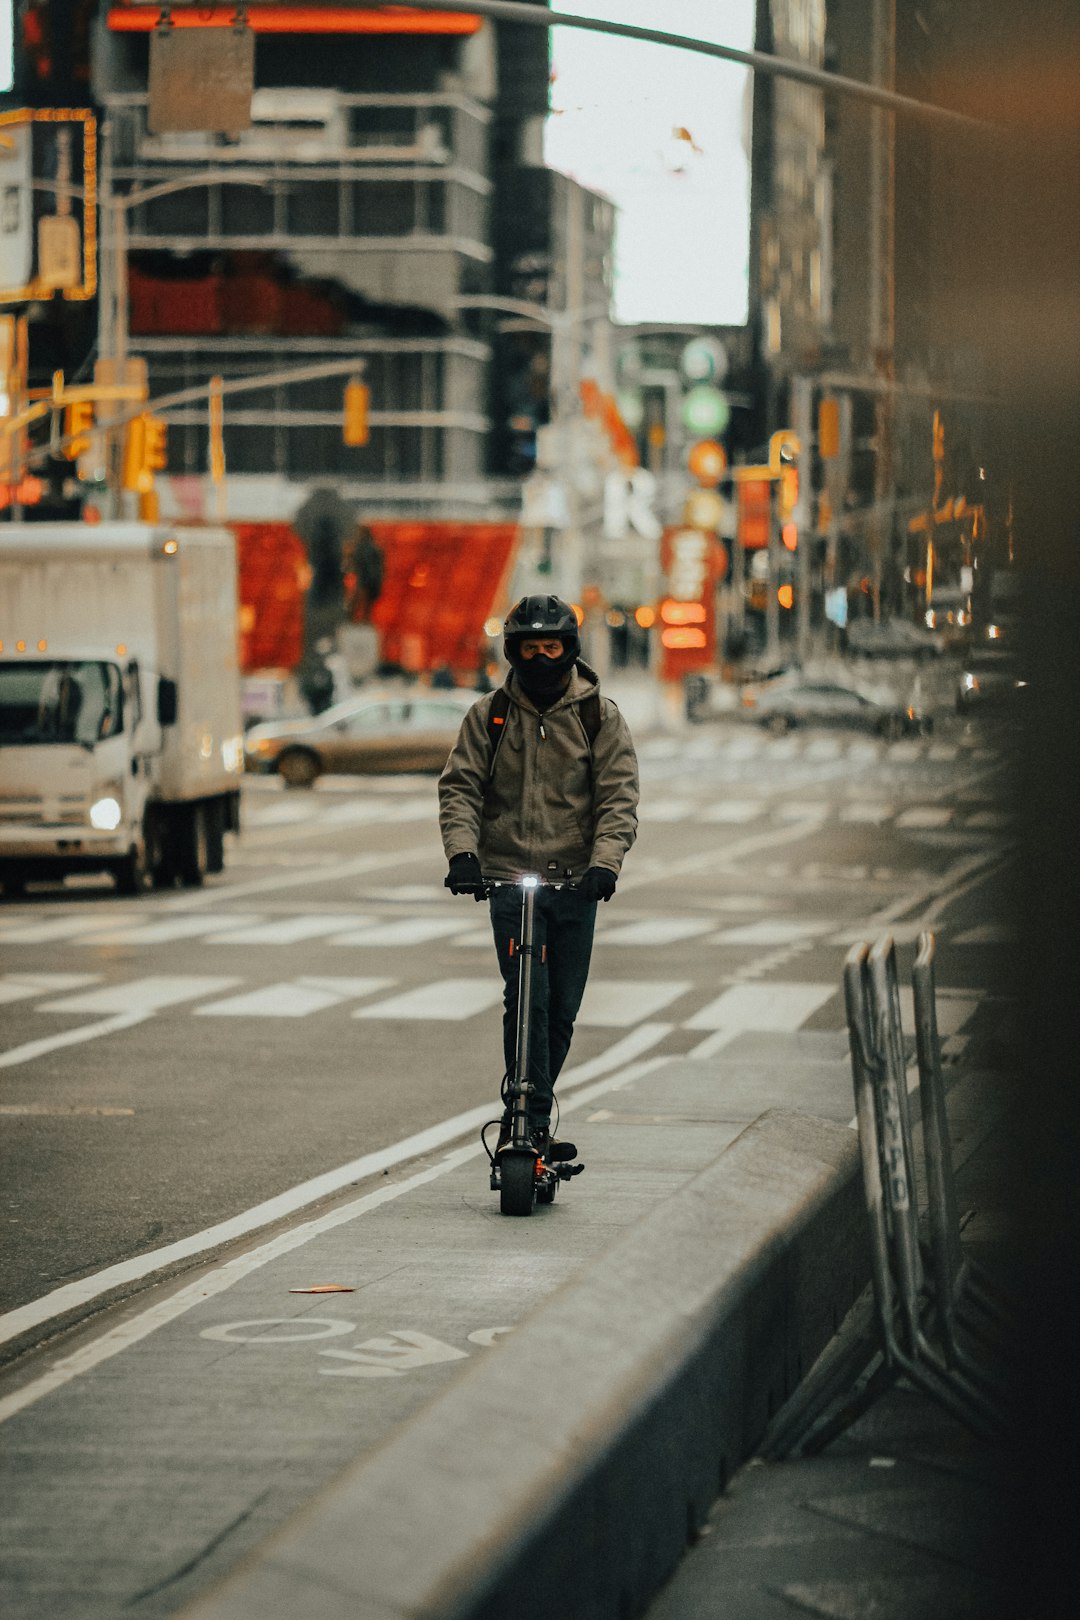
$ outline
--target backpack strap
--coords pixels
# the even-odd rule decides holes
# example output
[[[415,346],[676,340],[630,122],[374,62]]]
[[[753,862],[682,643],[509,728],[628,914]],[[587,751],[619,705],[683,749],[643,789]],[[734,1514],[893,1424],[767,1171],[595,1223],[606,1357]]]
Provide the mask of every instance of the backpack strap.
[[[494,692],[489,710],[486,724],[491,750],[489,769],[489,781],[493,774],[497,753],[505,731],[505,724],[510,702],[509,695],[504,687],[500,686]]]
[[[602,723],[600,694],[594,690],[578,706],[578,713],[591,753]]]

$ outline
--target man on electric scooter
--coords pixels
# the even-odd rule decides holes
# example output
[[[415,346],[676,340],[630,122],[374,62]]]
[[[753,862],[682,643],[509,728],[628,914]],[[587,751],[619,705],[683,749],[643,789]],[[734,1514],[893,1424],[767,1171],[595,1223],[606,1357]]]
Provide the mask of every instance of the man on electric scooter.
[[[450,868],[444,884],[454,893],[484,898],[481,876],[512,881],[526,874],[575,886],[536,890],[536,947],[545,947],[545,966],[535,974],[530,1062],[530,1120],[536,1145],[550,1162],[575,1158],[574,1144],[550,1140],[550,1120],[554,1085],[567,1055],[589,971],[597,902],[613,896],[624,856],[633,844],[637,831],[638,766],[627,723],[614,703],[600,695],[597,674],[581,660],[577,620],[571,607],[556,596],[529,595],[517,603],[504,623],[504,651],[511,668],[503,687],[480,698],[466,715],[439,782],[441,833]],[[501,886],[490,891],[489,902],[498,961],[504,982],[504,1051],[507,1073],[514,1066],[519,966],[509,952],[521,915],[520,889]],[[509,1117],[504,1114],[498,1146],[509,1140]]]

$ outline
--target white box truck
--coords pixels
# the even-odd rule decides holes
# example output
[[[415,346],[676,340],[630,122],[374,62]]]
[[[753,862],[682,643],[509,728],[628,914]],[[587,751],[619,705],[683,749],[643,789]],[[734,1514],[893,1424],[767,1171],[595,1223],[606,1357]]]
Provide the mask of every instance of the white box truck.
[[[20,893],[28,881],[88,871],[110,871],[122,892],[139,893],[156,884],[200,885],[206,873],[222,870],[225,831],[238,831],[242,760],[235,539],[230,530],[130,523],[0,524],[0,881],[6,893]]]

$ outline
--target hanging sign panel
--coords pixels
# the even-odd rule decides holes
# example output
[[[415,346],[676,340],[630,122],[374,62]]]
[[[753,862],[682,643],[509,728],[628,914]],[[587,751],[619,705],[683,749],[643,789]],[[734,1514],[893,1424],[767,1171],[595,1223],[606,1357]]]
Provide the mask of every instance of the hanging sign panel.
[[[58,108],[0,110],[0,304],[48,299],[57,291],[67,300],[87,300],[96,293],[96,120],[90,110]]]

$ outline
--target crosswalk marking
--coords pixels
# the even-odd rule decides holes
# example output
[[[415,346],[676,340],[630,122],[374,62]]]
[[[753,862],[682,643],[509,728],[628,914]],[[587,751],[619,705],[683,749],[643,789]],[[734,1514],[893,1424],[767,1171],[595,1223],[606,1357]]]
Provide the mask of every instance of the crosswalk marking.
[[[217,934],[211,943],[237,945],[286,945],[341,931],[343,923],[356,927],[371,925],[373,918],[363,916],[346,917],[340,913],[336,915],[302,915],[244,927],[230,928]]]
[[[124,928],[110,928],[82,937],[80,943],[88,945],[138,945],[166,943],[208,935],[237,926],[258,922],[255,916],[216,917],[200,914],[188,916],[176,916],[153,922],[145,922]]]
[[[0,945],[50,943],[76,938],[79,934],[100,931],[104,925],[118,927],[136,921],[135,914],[115,914],[104,917],[99,913],[84,912],[68,914],[38,922],[8,925],[0,936]]]
[[[695,987],[692,981],[623,981],[590,979],[578,1018],[580,1024],[595,1027],[628,1027],[652,1016]]]
[[[299,976],[295,982],[299,985],[327,991],[344,999],[357,999],[392,987],[396,981],[390,978],[369,976],[363,977],[339,976]]]
[[[783,823],[810,821],[822,821],[829,815],[830,805],[820,802],[795,801],[777,806],[776,819]]]
[[[999,923],[987,923],[965,931],[957,936],[953,943],[960,945],[977,944],[1012,945],[1018,942],[1018,931],[1012,925]]]
[[[597,936],[597,945],[642,946],[661,946],[705,934],[714,926],[711,920],[690,918],[658,917],[645,919],[611,928],[604,928]]]
[[[706,822],[732,824],[747,823],[761,818],[765,813],[766,807],[762,801],[748,800],[722,800],[706,807],[702,812],[699,819]]]
[[[901,813],[896,819],[896,825],[902,828],[925,829],[934,829],[946,826],[953,817],[953,812],[951,808],[943,806],[915,806]]]
[[[828,923],[807,923],[791,922],[780,919],[768,919],[728,929],[711,936],[714,943],[728,945],[773,946],[786,945],[812,939],[828,930],[832,925]]]
[[[10,973],[0,977],[0,1004],[58,992],[65,989],[73,989],[98,981],[100,976],[95,974],[47,973]]]
[[[224,991],[241,982],[235,976],[150,976],[85,992],[45,1003],[37,1009],[43,1012],[90,1012],[113,1013],[148,1012]]]
[[[279,983],[197,1007],[195,1013],[202,1016],[302,1017],[345,1000],[376,993],[391,987],[395,980],[383,977],[357,978],[318,978],[306,977],[295,981]]]
[[[370,927],[336,934],[330,942],[336,945],[381,947],[399,947],[414,946],[460,933],[462,925],[460,918],[414,917],[374,925]]]
[[[895,807],[889,804],[864,802],[847,805],[841,809],[839,819],[843,822],[879,825],[893,816]]]
[[[758,984],[744,984],[731,987],[684,1023],[687,1029],[716,1030],[732,1026],[745,1030],[795,1032],[803,1022],[837,993],[836,985],[795,982],[774,982]]]
[[[433,982],[354,1012],[352,1017],[366,1019],[398,1019],[412,1021],[434,1020],[439,1021],[463,1021],[492,1007],[502,999],[502,983],[492,978],[483,980],[452,978]]]
[[[283,1018],[302,1017],[340,1002],[341,997],[326,990],[289,983],[278,983],[221,1000],[196,1007],[194,1011],[197,1016],[253,1016]]]
[[[691,801],[684,798],[679,799],[669,798],[654,801],[644,800],[641,806],[641,819],[646,822],[663,823],[672,823],[681,822],[691,815],[695,807]]]

